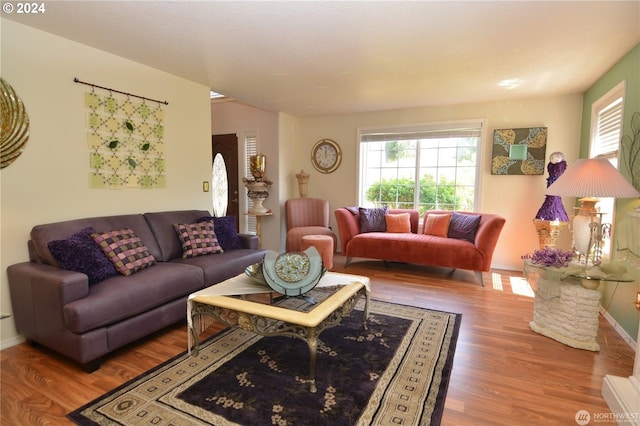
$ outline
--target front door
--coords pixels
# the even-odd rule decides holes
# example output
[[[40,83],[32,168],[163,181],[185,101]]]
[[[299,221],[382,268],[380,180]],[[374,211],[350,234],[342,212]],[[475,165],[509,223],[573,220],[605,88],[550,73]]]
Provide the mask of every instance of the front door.
[[[238,139],[236,134],[227,134],[223,135],[212,135],[212,156],[213,162],[220,161],[221,156],[226,171],[226,193],[227,197],[226,204],[226,216],[236,216],[236,226],[238,227],[240,222],[239,211],[239,184],[238,161]],[[214,170],[214,178],[211,185],[215,186],[217,182],[223,182],[225,179],[216,179]],[[213,188],[214,197],[220,193],[224,193],[225,191],[217,191]],[[214,200],[214,204],[218,201],[224,200]],[[220,155],[217,160],[216,155]]]

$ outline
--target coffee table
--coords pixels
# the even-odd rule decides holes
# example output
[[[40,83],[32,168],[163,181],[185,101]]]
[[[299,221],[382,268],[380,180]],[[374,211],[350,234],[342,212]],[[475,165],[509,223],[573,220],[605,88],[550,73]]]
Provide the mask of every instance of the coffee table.
[[[206,315],[230,326],[236,326],[263,336],[284,336],[293,337],[303,340],[308,344],[310,355],[309,375],[310,391],[316,393],[315,373],[318,339],[321,332],[325,329],[339,325],[344,317],[348,316],[362,296],[366,297],[363,315],[363,326],[365,330],[368,313],[370,282],[368,277],[346,274],[327,272],[316,286],[317,289],[336,287],[335,291],[310,309],[305,311],[248,300],[244,296],[249,294],[274,293],[268,286],[257,283],[245,274],[239,275],[228,280],[190,295],[188,300],[187,311],[189,346],[190,353],[197,357],[199,346],[198,334],[208,325],[200,321],[202,315]]]

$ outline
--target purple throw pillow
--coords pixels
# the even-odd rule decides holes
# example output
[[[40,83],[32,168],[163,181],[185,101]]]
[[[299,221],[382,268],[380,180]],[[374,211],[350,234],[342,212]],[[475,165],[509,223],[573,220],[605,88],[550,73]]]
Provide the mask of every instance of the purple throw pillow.
[[[481,215],[471,215],[454,212],[451,217],[448,232],[448,237],[451,238],[468,241],[475,244],[475,239],[481,218]]]
[[[225,250],[238,249],[242,248],[240,239],[238,235],[236,224],[236,216],[225,216],[223,217],[214,217],[213,220],[215,233],[221,246]]]
[[[219,243],[223,250],[238,249],[242,249],[242,244],[237,231],[236,220],[235,216],[214,217],[209,216],[198,219],[198,222],[213,220],[214,226],[214,231],[217,237]]]
[[[90,234],[97,232],[92,227],[88,227],[81,230],[65,239],[49,241],[47,245],[51,253],[62,269],[69,270],[86,274],[89,279],[89,284],[94,284],[112,276],[119,274],[114,266],[93,239]]]
[[[380,208],[359,208],[360,218],[360,233],[375,232],[386,232],[386,223],[385,216],[387,211],[387,207]]]

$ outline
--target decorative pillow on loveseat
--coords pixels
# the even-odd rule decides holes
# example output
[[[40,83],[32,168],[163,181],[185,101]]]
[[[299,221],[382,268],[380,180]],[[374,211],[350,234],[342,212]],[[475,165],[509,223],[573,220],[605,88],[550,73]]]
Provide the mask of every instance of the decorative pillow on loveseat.
[[[386,232],[387,229],[385,216],[387,212],[387,207],[377,208],[364,208],[360,207],[359,210],[360,215],[359,219],[360,223],[360,233],[377,232]]]
[[[211,220],[187,224],[173,224],[182,245],[183,252],[182,257],[187,258],[216,253],[222,253],[223,250],[219,243],[216,235],[214,231],[214,224],[213,219]]]
[[[468,241],[475,244],[475,239],[481,218],[481,215],[471,215],[454,212],[451,217],[448,233],[448,237]]]
[[[86,274],[89,280],[89,284],[95,284],[105,279],[118,274],[118,271],[96,243],[90,235],[97,231],[91,227],[87,227],[64,239],[49,241],[47,245],[51,253],[58,263],[61,268]]]
[[[423,234],[442,237],[448,237],[449,225],[450,225],[451,213],[428,213],[425,218],[423,226]]]
[[[115,267],[117,271],[123,275],[128,276],[138,271],[155,265],[156,260],[138,236],[128,228],[102,233],[92,233],[91,236]]]
[[[410,213],[400,213],[398,214],[386,214],[385,217],[387,232],[394,233],[411,233]]]

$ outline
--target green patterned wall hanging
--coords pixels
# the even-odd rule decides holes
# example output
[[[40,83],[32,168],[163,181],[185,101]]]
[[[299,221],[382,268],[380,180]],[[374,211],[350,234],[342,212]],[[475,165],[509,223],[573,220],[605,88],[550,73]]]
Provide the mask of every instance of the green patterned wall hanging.
[[[112,92],[102,96],[93,91],[85,93],[85,100],[87,127],[87,144],[89,152],[89,187],[97,189],[119,189],[132,188],[149,189],[166,187],[165,147],[164,136],[164,112],[160,103],[147,102],[146,100],[134,100],[127,96],[116,97]]]

